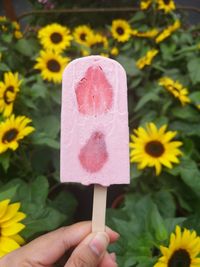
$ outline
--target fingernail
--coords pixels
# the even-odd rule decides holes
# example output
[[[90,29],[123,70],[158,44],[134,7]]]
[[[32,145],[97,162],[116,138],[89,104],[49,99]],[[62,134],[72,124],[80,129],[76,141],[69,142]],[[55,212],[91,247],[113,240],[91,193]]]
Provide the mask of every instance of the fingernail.
[[[116,261],[116,254],[114,252],[110,254],[110,258],[111,257],[113,261]]]
[[[117,232],[109,228],[108,228],[114,235],[115,233],[116,238],[119,238],[120,236],[121,235]]]
[[[116,238],[117,240],[120,236],[120,234],[116,232],[115,231]]]
[[[103,232],[98,232],[100,233],[97,233],[91,241],[90,240],[89,246],[94,253],[98,256],[101,256],[105,251],[109,243],[109,238],[107,234]]]

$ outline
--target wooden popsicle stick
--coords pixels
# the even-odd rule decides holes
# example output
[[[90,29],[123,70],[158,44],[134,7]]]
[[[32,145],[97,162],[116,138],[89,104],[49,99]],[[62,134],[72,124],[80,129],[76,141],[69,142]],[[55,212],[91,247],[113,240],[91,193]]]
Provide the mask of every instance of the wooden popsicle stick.
[[[94,185],[93,203],[93,207],[92,224],[92,232],[104,232],[105,230],[105,222],[106,210],[107,192],[107,188],[97,184]]]

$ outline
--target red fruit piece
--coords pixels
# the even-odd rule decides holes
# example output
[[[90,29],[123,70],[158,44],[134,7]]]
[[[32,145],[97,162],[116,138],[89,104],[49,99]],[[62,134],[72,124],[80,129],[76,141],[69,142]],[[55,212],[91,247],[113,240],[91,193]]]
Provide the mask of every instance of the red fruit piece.
[[[103,133],[97,131],[93,133],[85,145],[81,148],[79,156],[79,159],[83,168],[87,171],[92,173],[97,172],[103,167],[106,162],[108,158],[108,155],[106,147],[105,138]]]
[[[87,69],[85,76],[78,83],[75,89],[78,106],[79,112],[85,115],[99,115],[103,114],[107,112],[111,109],[112,105],[113,97],[113,92],[111,84],[110,84],[105,75],[101,67],[99,66],[92,66]]]

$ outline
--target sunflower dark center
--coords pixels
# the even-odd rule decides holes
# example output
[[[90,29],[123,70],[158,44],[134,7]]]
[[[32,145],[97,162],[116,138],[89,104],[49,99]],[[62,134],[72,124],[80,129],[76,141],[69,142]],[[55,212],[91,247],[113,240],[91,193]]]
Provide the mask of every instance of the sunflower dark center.
[[[12,86],[8,86],[10,87],[7,87],[3,95],[4,102],[8,105],[9,104],[13,102],[13,100],[9,100],[8,92],[9,94],[9,92],[13,93],[14,91],[14,87]]]
[[[152,157],[156,157],[156,158],[161,156],[164,152],[164,147],[162,143],[156,140],[155,141],[151,141],[149,142],[145,145],[145,149],[146,153],[152,156]]]
[[[176,251],[172,254],[172,255],[168,263],[168,267],[190,267],[191,261],[189,253],[185,250],[184,249],[180,249]]]
[[[61,68],[61,67],[58,61],[54,59],[50,59],[47,63],[47,68],[52,72],[59,72]]]
[[[52,33],[50,37],[52,42],[56,44],[60,43],[62,40],[62,35],[59,33],[55,32],[53,33]]]
[[[124,29],[122,27],[118,27],[116,30],[119,35],[123,35],[124,33]]]
[[[171,0],[164,0],[164,4],[167,5],[169,4]]]
[[[83,41],[87,40],[86,39],[86,34],[85,33],[81,33],[80,35],[80,39]]]
[[[18,134],[18,130],[14,128],[13,129],[9,129],[9,130],[5,132],[2,138],[2,142],[4,143],[8,143],[14,140]]]

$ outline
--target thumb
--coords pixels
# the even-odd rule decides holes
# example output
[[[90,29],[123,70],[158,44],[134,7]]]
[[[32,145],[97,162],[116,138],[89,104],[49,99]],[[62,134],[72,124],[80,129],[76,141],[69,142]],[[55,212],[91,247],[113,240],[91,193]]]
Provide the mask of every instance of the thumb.
[[[65,266],[66,267],[79,267],[77,266],[86,267],[96,267],[102,258],[106,251],[107,247],[109,243],[109,237],[107,233],[103,232],[100,232],[96,233],[92,233],[85,238],[73,252],[71,256]]]

